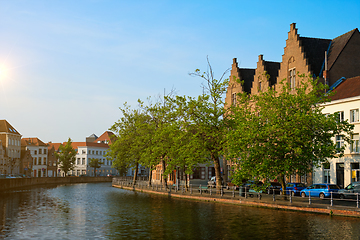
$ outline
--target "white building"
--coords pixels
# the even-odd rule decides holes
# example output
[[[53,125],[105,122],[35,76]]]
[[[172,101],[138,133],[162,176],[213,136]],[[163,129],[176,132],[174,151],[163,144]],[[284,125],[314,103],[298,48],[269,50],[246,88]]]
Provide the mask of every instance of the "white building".
[[[350,78],[342,81],[335,89],[335,95],[331,97],[332,101],[324,105],[323,113],[326,114],[339,113],[339,120],[342,121],[347,120],[355,126],[351,138],[354,142],[345,146],[344,157],[329,159],[329,165],[325,165],[320,168],[314,170],[314,174],[313,179],[314,183],[331,183],[336,184],[342,188],[355,181],[360,181],[360,165],[359,167],[360,159],[359,140],[360,128],[359,116],[360,102],[360,76],[358,77]],[[343,136],[339,135],[333,140],[340,146],[344,146]]]
[[[47,153],[48,146],[38,138],[22,138],[21,141],[21,147],[25,149],[25,150],[29,150],[31,155],[33,159],[32,172],[31,176],[34,177],[47,177],[48,155],[48,151]]]

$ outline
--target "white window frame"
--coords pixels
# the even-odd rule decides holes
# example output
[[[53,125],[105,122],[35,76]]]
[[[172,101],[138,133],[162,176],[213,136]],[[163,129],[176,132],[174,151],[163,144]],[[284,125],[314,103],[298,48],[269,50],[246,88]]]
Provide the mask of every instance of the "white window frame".
[[[357,122],[359,122],[359,109],[354,109],[350,110],[350,123]]]
[[[351,147],[351,152],[354,153],[359,153],[359,133],[355,133],[351,135],[352,140]]]
[[[231,100],[232,105],[236,105],[236,102],[237,98],[236,100],[237,94],[238,93],[232,93]]]

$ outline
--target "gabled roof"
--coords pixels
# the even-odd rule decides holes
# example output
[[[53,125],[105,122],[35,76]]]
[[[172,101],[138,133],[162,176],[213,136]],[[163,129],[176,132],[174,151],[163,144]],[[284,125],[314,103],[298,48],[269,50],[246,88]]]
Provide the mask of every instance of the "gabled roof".
[[[244,91],[248,93],[251,93],[252,82],[254,81],[255,69],[251,69],[239,68],[240,76],[241,80],[245,81],[244,82]]]
[[[101,143],[109,142],[108,143],[110,144],[114,142],[116,137],[115,134],[110,131],[105,131],[107,132],[104,132],[101,136],[97,138],[94,142]]]
[[[108,144],[103,143],[89,142],[72,142],[72,146],[75,150],[76,149],[79,147],[94,147],[107,148],[109,147]],[[67,143],[65,142],[62,144],[64,145]]]
[[[270,76],[269,82],[270,80],[270,85],[272,85],[276,84],[276,79],[277,81],[278,74],[280,67],[280,62],[278,62],[264,61],[265,67],[265,69]]]
[[[47,146],[47,144],[46,144],[39,139],[37,138],[22,138],[21,141],[21,145],[24,146]]]
[[[50,142],[47,144],[49,151],[53,146],[54,148],[54,150],[57,151],[59,147],[61,144],[62,143],[54,143]]]
[[[18,135],[21,135],[14,127],[5,120],[0,120],[0,133],[3,132],[10,133]]]
[[[356,76],[358,77],[349,78],[339,84],[335,89],[335,93],[331,98],[332,101],[337,100],[349,98],[353,97],[360,96],[360,76]]]
[[[355,32],[358,32],[359,34],[359,30],[356,28],[332,40],[328,55],[328,70],[330,70],[333,65],[340,54]]]
[[[327,51],[331,42],[331,39],[307,38],[309,37],[298,37],[301,41],[301,46],[303,47],[306,59],[308,60],[308,64],[310,65],[310,71],[317,76],[322,73],[321,72],[322,67],[325,57],[325,51]]]

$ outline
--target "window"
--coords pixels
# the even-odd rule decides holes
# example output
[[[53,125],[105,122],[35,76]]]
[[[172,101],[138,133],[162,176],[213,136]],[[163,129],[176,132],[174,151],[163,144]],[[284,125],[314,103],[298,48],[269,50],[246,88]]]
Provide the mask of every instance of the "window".
[[[340,111],[335,113],[339,114],[338,115],[338,121],[340,122],[344,121],[344,111]]]
[[[236,105],[236,96],[237,94],[236,93],[232,93],[231,100],[232,105]]]
[[[344,146],[344,139],[342,135],[337,135],[336,138],[336,147],[339,149]]]
[[[295,89],[296,85],[296,69],[294,68],[292,69],[290,69],[289,72],[290,85],[291,89]]]
[[[205,167],[198,167],[194,169],[193,172],[193,179],[205,179]]]
[[[47,149],[44,149],[44,154],[48,153],[47,152]]]
[[[359,151],[359,134],[352,134],[351,152],[356,153],[360,152]]]
[[[359,181],[360,181],[360,174],[359,163],[351,163],[352,174],[351,172],[352,177],[350,178],[352,178],[352,182]]]
[[[34,150],[34,155],[37,155],[37,150]]]
[[[42,164],[41,160],[42,162],[42,158],[40,156],[38,159],[38,165],[41,165]]]
[[[263,90],[262,89],[262,82],[259,82],[259,91]]]
[[[85,165],[85,158],[82,158],[82,165]]]
[[[80,165],[80,158],[77,158],[77,165]]]
[[[350,110],[350,122],[358,122],[359,120],[359,109],[352,109],[354,110]]]
[[[323,166],[323,183],[330,183],[330,164],[328,163],[324,163]]]
[[[43,160],[43,165],[46,165],[46,157],[44,157]]]
[[[39,149],[39,154],[42,154],[42,149]]]

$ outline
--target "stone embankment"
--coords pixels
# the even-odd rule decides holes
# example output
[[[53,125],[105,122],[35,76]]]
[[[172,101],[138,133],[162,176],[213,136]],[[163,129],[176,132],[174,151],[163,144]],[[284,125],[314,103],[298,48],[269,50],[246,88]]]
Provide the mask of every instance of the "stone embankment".
[[[10,178],[0,179],[0,191],[9,190],[17,188],[33,186],[39,185],[54,184],[61,184],[84,183],[107,182],[112,182],[112,177],[41,177],[37,178]]]
[[[141,182],[134,187],[127,181],[119,181],[119,179],[114,178],[112,184],[113,187],[142,192],[151,194],[155,194],[179,198],[218,203],[222,203],[247,206],[269,208],[281,210],[296,211],[342,216],[356,217],[360,217],[360,208],[356,206],[356,202],[349,200],[349,202],[342,201],[339,199],[325,199],[325,200],[313,198],[309,203],[309,198],[293,197],[290,201],[288,196],[285,200],[283,196],[277,195],[270,195],[264,194],[259,199],[257,195],[247,196],[239,196],[238,192],[230,190],[226,192],[225,190],[219,194],[215,193],[216,190],[209,194],[209,190],[206,191],[202,190],[201,192],[198,186],[186,191],[182,188],[177,189],[173,187],[171,188],[165,188],[161,186],[153,186],[149,187],[146,182]]]

